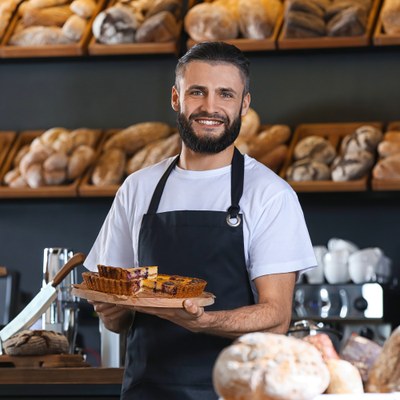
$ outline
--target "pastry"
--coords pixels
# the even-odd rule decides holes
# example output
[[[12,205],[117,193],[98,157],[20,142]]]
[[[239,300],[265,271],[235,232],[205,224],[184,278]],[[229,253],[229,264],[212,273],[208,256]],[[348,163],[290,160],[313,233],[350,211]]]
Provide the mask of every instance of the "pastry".
[[[126,280],[118,279],[112,279],[99,276],[99,274],[95,272],[83,272],[82,276],[87,288],[91,290],[99,291],[105,293],[120,295],[124,295],[128,296],[135,295],[142,290],[142,279],[130,279]]]
[[[177,298],[194,297],[200,296],[202,294],[207,283],[206,281],[198,278],[182,277],[184,276],[172,275],[158,274],[157,279],[155,280],[144,280],[143,284],[145,288],[155,294],[160,294],[168,296]]]
[[[330,379],[329,371],[319,351],[312,345],[300,339],[272,333],[255,332],[243,335],[219,354],[213,369],[213,379],[214,387],[218,395],[225,399],[236,400],[309,400],[324,392],[328,386]]]
[[[132,268],[123,268],[103,265],[99,264],[98,266],[97,264],[99,276],[112,279],[120,279],[124,280],[135,279],[143,279],[156,280],[158,273],[158,266],[148,266]]]

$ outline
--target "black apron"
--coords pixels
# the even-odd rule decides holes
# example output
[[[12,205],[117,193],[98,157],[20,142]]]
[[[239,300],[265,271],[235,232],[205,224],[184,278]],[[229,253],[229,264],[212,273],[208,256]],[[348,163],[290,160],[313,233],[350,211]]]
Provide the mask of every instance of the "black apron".
[[[245,263],[242,216],[239,212],[239,202],[243,191],[244,157],[235,149],[231,170],[231,204],[227,212],[211,211],[177,211],[156,213],[168,177],[178,161],[178,156],[170,165],[160,180],[153,195],[147,214],[144,215],[139,236],[139,266],[158,265],[160,273],[204,278],[208,283],[205,290],[216,294],[215,304],[205,310],[228,310],[254,303]],[[121,400],[213,400],[218,399],[212,384],[212,369],[216,359],[221,350],[232,343],[231,339],[199,333],[194,333],[161,318],[136,312],[134,323],[128,335],[125,373],[123,382]]]

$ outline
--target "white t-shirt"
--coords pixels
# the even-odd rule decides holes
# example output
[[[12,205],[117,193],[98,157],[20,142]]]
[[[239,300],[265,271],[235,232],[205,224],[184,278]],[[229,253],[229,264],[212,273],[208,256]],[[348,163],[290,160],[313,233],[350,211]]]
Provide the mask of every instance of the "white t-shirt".
[[[263,275],[305,270],[316,265],[315,257],[301,207],[296,194],[287,183],[266,167],[251,157],[245,156],[245,169],[243,194],[239,203],[243,217],[243,227],[245,258],[250,281]],[[128,268],[138,266],[138,240],[142,217],[147,211],[152,195],[159,180],[172,160],[171,158],[150,167],[138,171],[130,175],[121,186],[96,240],[84,264],[90,270],[97,270],[97,263]],[[178,167],[174,168],[167,180],[157,212],[165,212],[177,210],[201,210],[226,211],[231,204],[230,165],[219,169],[203,171],[184,170]]]

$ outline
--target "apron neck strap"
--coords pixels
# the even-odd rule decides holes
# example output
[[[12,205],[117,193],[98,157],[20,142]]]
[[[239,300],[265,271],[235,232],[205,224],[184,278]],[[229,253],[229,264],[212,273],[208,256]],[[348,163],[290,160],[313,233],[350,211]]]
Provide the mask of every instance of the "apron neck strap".
[[[228,209],[228,218],[237,219],[238,215],[240,211],[239,202],[243,192],[244,168],[244,158],[237,148],[234,148],[234,152],[231,169],[231,205]],[[170,174],[178,163],[179,159],[179,155],[177,155],[168,167],[159,181],[154,192],[147,213],[152,214],[156,213],[159,205],[166,182]]]

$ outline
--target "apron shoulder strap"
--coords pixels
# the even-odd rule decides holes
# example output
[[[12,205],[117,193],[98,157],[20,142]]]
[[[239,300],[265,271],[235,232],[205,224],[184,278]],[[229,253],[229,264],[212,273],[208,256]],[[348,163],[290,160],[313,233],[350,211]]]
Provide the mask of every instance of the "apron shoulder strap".
[[[231,173],[231,205],[228,209],[229,217],[231,219],[237,219],[240,209],[239,202],[243,193],[244,175],[244,157],[235,146],[234,153],[232,162]]]
[[[168,167],[159,181],[153,194],[148,210],[147,214],[152,214],[157,212],[158,206],[167,180],[171,172],[175,167],[177,164],[179,159],[179,155],[174,158],[174,159]]]

